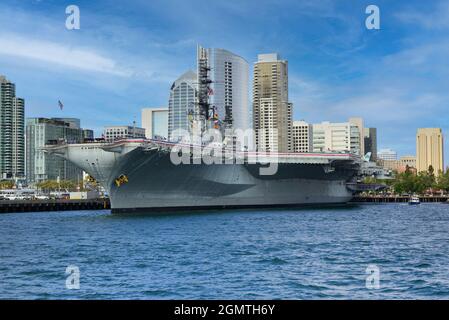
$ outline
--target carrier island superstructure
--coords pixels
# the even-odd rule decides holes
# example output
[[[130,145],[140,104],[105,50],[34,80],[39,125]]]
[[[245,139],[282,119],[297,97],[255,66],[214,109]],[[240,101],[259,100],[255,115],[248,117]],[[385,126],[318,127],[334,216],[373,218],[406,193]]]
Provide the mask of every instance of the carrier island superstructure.
[[[348,202],[352,196],[352,192],[348,186],[359,173],[361,161],[359,156],[347,153],[283,153],[255,151],[251,152],[237,144],[232,132],[232,113],[227,110],[224,119],[218,119],[214,107],[209,104],[208,95],[210,90],[209,67],[206,53],[202,48],[198,48],[198,84],[197,103],[189,112],[192,132],[198,132],[191,137],[199,137],[199,142],[194,138],[184,141],[141,140],[131,139],[112,142],[73,144],[64,143],[45,147],[46,152],[65,158],[79,167],[100,183],[109,194],[112,212],[127,212],[209,210],[229,208],[286,207],[323,204],[340,204]],[[201,138],[208,129],[218,131],[224,139],[212,144],[204,143]],[[209,161],[205,161],[203,154],[209,154]],[[185,161],[177,161],[180,157]]]

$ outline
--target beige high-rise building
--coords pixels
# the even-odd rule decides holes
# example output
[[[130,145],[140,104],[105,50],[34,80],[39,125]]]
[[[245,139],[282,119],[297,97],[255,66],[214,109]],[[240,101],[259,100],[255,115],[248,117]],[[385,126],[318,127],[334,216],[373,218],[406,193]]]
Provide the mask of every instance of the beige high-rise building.
[[[400,165],[404,167],[416,168],[416,157],[411,155],[405,155],[407,156],[402,156],[399,160]]]
[[[439,172],[444,170],[443,142],[443,138],[442,129],[438,128],[419,128],[417,133],[416,146],[417,152],[416,158],[417,172],[427,171],[431,165],[432,166],[436,175],[438,175]]]
[[[288,62],[280,59],[279,54],[262,54],[258,56],[258,60],[255,64],[254,69],[253,94],[253,128],[255,131],[255,140],[258,150],[273,152],[288,152],[292,151],[292,111],[293,105],[288,102]]]
[[[398,160],[391,159],[387,160],[383,159],[378,159],[378,164],[385,168],[385,169],[395,171],[399,173],[402,173],[408,170],[413,172],[416,171],[416,158],[415,156],[407,155],[409,156],[404,156],[402,157]]]

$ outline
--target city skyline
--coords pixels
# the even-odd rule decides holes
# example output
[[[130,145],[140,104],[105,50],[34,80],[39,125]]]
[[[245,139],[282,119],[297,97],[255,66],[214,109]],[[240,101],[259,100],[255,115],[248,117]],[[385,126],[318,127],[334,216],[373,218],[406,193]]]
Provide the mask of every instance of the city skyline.
[[[295,104],[293,120],[303,119],[310,123],[326,121],[338,122],[353,116],[362,116],[367,126],[378,128],[378,148],[392,148],[402,155],[415,153],[415,134],[418,127],[441,127],[445,133],[449,126],[446,119],[434,115],[441,113],[449,100],[446,92],[448,71],[441,66],[449,46],[443,36],[449,25],[442,17],[449,8],[442,0],[426,6],[415,1],[409,6],[378,1],[381,10],[381,30],[374,31],[364,28],[366,2],[359,1],[354,5],[325,2],[318,4],[303,1],[283,3],[281,8],[266,0],[256,7],[248,1],[236,8],[231,4],[211,4],[199,11],[195,10],[196,1],[187,9],[185,4],[173,2],[146,4],[136,1],[127,3],[126,7],[109,8],[104,0],[94,4],[84,1],[78,1],[81,12],[81,30],[65,30],[65,6],[46,1],[34,1],[26,2],[4,1],[0,6],[2,30],[0,36],[3,45],[0,51],[0,71],[18,85],[18,95],[27,99],[27,117],[79,117],[99,134],[106,125],[131,123],[140,113],[141,105],[167,105],[170,84],[185,70],[193,68],[196,43],[202,43],[209,47],[224,48],[242,56],[253,66],[258,53],[279,52],[289,63],[290,100]],[[274,7],[290,14],[282,24],[271,19],[268,14]],[[252,9],[273,24],[263,27],[261,18],[250,14]],[[249,27],[245,29],[235,16],[250,19]],[[210,22],[212,30],[205,30],[198,21],[204,15],[205,23]],[[176,22],[176,13],[186,12],[183,22]],[[127,16],[136,14],[133,20],[118,18],[119,13]],[[41,83],[52,90],[47,92],[40,89],[35,83]],[[65,104],[64,110],[60,111],[57,105],[59,98]],[[99,116],[94,118],[86,116],[95,109]],[[293,19],[290,12],[297,12],[298,16]],[[320,44],[313,41],[317,36]],[[225,23],[228,29],[222,30]]]

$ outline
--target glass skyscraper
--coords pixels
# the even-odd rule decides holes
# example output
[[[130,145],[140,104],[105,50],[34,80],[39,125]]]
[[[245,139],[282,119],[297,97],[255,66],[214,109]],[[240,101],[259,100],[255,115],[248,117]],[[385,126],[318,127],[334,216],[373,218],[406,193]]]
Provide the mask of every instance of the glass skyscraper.
[[[224,122],[226,115],[226,109],[228,109],[232,120],[232,128],[245,130],[251,127],[249,115],[249,65],[247,61],[241,57],[225,49],[211,48],[206,49],[210,73],[211,84],[210,101],[211,105],[215,108],[219,119]],[[169,135],[171,140],[177,140],[181,137],[173,133],[177,130],[190,131],[189,116],[189,111],[196,112],[195,108],[197,100],[196,93],[198,86],[197,74],[192,71],[188,71],[173,83],[170,91],[169,108]]]
[[[55,180],[59,177],[62,180],[82,181],[82,170],[65,160],[56,156],[47,154],[39,149],[48,144],[53,143],[61,139],[69,143],[79,143],[83,141],[84,137],[84,130],[79,127],[79,119],[71,119],[69,123],[60,119],[35,118],[28,118],[26,125],[26,160],[27,166],[26,171],[27,181],[30,183],[35,183],[47,180]]]
[[[187,71],[172,84],[170,91],[168,122],[168,129],[169,139],[173,141],[179,140],[183,136],[176,132],[185,131],[183,132],[188,132],[190,128],[188,114],[190,110],[194,111],[195,109],[197,84],[197,77],[196,73],[192,71]]]

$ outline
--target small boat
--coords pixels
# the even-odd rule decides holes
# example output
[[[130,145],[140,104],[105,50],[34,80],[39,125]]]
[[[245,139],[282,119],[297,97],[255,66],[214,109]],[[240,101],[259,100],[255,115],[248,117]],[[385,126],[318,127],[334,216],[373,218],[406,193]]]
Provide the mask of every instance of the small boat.
[[[411,205],[416,205],[420,204],[420,200],[418,196],[412,196],[409,200],[408,204],[409,203]]]

